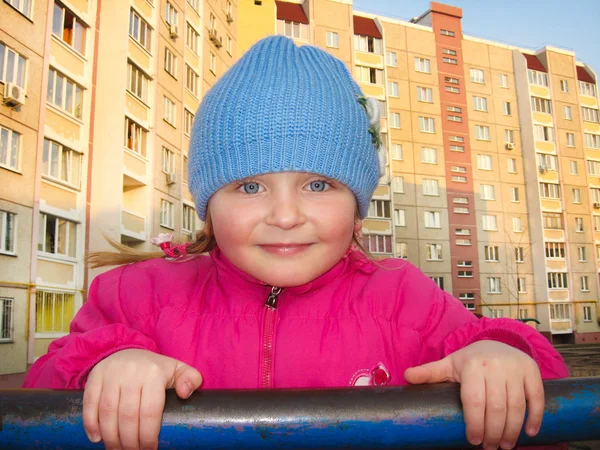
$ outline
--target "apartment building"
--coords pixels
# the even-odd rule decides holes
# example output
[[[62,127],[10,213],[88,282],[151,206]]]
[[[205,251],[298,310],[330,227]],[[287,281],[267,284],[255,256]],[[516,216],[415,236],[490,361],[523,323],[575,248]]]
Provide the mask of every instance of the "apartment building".
[[[539,321],[537,328],[555,342],[599,342],[598,281],[600,214],[600,177],[598,108],[596,76],[590,68],[578,62],[573,52],[547,47],[535,52],[462,34],[462,9],[432,2],[430,10],[408,22],[353,10],[352,0],[252,0],[242,5],[239,29],[240,54],[265,35],[280,34],[293,38],[299,45],[314,44],[345,61],[366,95],[379,99],[382,113],[381,127],[388,151],[388,173],[376,191],[363,229],[365,246],[375,255],[405,258],[417,265],[440,286],[461,300],[469,309],[491,317],[509,317]]]

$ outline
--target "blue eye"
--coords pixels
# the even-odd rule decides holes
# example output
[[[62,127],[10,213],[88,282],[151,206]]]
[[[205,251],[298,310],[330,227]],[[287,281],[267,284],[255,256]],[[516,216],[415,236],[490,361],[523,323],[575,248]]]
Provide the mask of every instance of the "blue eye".
[[[245,193],[250,194],[254,194],[258,193],[260,189],[260,185],[258,183],[254,182],[247,182],[249,183],[244,183],[242,187],[243,187]]]
[[[321,192],[325,190],[329,185],[327,182],[320,180],[316,181],[314,181],[310,183],[310,187],[313,192]]]

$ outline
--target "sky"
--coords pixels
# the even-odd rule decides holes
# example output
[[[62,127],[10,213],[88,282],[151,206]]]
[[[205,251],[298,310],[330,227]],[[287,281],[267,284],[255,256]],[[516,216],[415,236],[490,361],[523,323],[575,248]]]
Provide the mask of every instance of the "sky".
[[[591,67],[600,76],[600,0],[438,0],[439,3],[444,3],[462,8],[463,14],[462,25],[464,34],[512,45],[536,50],[546,45],[574,51],[578,59]],[[401,20],[407,20],[420,15],[429,9],[430,0],[353,0],[354,10],[378,14]]]

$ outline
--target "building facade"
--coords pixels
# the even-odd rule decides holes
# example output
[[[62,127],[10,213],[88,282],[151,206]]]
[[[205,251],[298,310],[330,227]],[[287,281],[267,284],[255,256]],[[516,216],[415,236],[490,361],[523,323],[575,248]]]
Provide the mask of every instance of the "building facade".
[[[204,93],[257,39],[276,34],[288,35],[300,45],[315,44],[344,61],[365,94],[379,99],[382,115],[381,128],[388,153],[388,168],[374,195],[363,231],[363,244],[373,255],[408,259],[471,310],[487,316],[527,319],[554,342],[600,342],[598,295],[600,259],[600,123],[598,115],[597,75],[570,51],[549,47],[533,51],[462,34],[462,9],[434,3],[426,13],[408,22],[353,10],[352,0],[127,0],[116,2],[86,0],[6,1],[0,5],[0,335],[0,373],[19,373],[46,351],[51,341],[67,333],[70,320],[86,299],[87,287],[98,271],[88,269],[85,257],[92,251],[110,249],[105,237],[141,250],[151,250],[150,237],[166,231],[190,240],[201,226],[187,187],[187,154],[194,115]]]

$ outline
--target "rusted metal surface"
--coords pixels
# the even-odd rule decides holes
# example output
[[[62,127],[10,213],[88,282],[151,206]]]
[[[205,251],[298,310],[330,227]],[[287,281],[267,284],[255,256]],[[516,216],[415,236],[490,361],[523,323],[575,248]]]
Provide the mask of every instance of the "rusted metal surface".
[[[394,449],[417,448],[470,448],[466,440],[458,384],[445,384],[402,388],[362,388],[325,390],[199,391],[186,401],[178,399],[172,390],[168,392],[160,438],[160,448],[264,448],[377,448]],[[60,448],[64,449],[103,448],[89,442],[84,434],[81,417],[82,391],[16,390],[1,390],[0,395],[0,448]],[[600,377],[545,381],[546,409],[542,429],[537,437],[530,438],[523,434],[518,445],[547,444],[559,442],[600,440]]]

